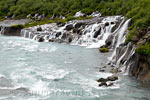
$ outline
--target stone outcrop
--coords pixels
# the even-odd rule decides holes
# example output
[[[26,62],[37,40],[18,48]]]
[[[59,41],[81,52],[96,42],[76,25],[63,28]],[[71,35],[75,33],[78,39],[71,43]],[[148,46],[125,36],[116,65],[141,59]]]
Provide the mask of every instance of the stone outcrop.
[[[132,61],[132,64],[130,66],[129,74],[135,77],[139,80],[140,80],[144,83],[150,83],[150,56],[146,56],[141,54],[135,53],[130,59],[130,64]]]
[[[100,83],[99,86],[102,87],[100,86],[104,86],[108,87],[113,85],[113,83],[111,82],[118,80],[118,77],[116,76],[110,76],[106,78],[101,78],[96,81]],[[107,83],[110,82],[112,83]]]
[[[20,33],[22,28],[20,27],[10,27],[12,26],[9,27],[5,26],[7,27],[1,26],[1,30],[4,29],[1,33],[0,31],[1,34],[8,36],[20,36]]]
[[[22,19],[20,20],[5,20],[1,22],[0,23],[0,34],[6,35],[9,36],[20,36],[20,33],[22,29],[22,24],[26,24],[24,23],[28,22],[28,19]]]

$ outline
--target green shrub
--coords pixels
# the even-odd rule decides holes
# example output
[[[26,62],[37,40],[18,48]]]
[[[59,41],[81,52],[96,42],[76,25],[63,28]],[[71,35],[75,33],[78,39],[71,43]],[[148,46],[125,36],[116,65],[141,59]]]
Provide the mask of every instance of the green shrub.
[[[131,41],[132,37],[136,35],[136,28],[134,26],[133,30],[131,27],[132,30],[130,30],[128,35],[127,35],[125,43],[126,42],[127,43]]]
[[[136,49],[136,53],[147,55],[150,55],[150,43],[145,43],[145,44],[137,47]]]
[[[100,48],[99,51],[103,53],[109,52],[109,49],[107,48]]]

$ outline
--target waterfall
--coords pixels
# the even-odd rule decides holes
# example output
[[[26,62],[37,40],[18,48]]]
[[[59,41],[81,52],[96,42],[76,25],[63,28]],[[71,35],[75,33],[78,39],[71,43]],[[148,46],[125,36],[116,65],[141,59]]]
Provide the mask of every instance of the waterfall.
[[[125,38],[128,32],[128,26],[131,19],[125,21],[125,18],[120,16],[107,16],[109,17],[105,17],[98,19],[92,19],[79,21],[75,20],[76,21],[70,21],[66,23],[62,26],[59,26],[55,23],[32,27],[25,29],[24,28],[21,32],[21,36],[41,42],[45,41],[46,42],[57,42],[61,43],[64,42],[69,43],[72,45],[76,45],[85,46],[88,48],[98,48],[106,45],[106,40],[109,39],[110,36],[114,36],[112,38],[112,43],[110,47],[108,47],[114,49],[114,50],[111,57],[109,57],[109,61],[113,64],[117,66],[119,68],[123,59],[124,59],[127,54],[130,55],[129,52],[131,48],[130,49],[130,44],[126,46],[122,52],[121,56],[118,57],[117,48],[119,48],[120,44],[124,43],[125,42]],[[38,29],[39,28],[42,30],[38,31]]]
[[[38,26],[32,27],[25,29],[24,28],[21,32],[21,36],[38,41],[41,40],[43,40],[47,42],[49,41],[66,42],[71,44],[72,45],[76,45],[85,46],[88,48],[98,48],[106,44],[107,43],[105,43],[109,36],[116,34],[117,33],[113,33],[119,29],[117,28],[121,26],[124,19],[124,17],[118,16],[109,16],[107,17],[100,17],[93,19],[83,20],[79,21],[77,20],[68,22],[63,26],[59,26],[55,23]],[[37,28],[40,27],[42,28],[42,31],[37,31]],[[85,25],[80,25],[80,23],[82,23]],[[71,29],[66,29],[66,27],[68,27]],[[77,24],[79,25],[76,29]],[[73,31],[77,30],[77,32],[75,32]],[[117,40],[119,41],[121,40],[119,40],[121,37]],[[119,26],[116,25],[119,23]],[[111,30],[113,29],[114,31]],[[117,34],[119,34],[118,32]]]
[[[128,70],[128,66],[127,68],[129,58],[134,54],[135,48],[136,47],[131,47],[131,44],[129,44],[125,46],[122,47],[121,44],[123,44],[125,41],[126,36],[128,32],[128,26],[131,19],[127,20],[125,20],[125,17],[119,16],[108,16],[106,17],[95,17],[91,19],[83,20],[77,20],[71,21],[64,23],[53,23],[37,26],[22,29],[20,35],[25,38],[27,38],[40,42],[53,42],[64,43],[62,42],[68,43],[72,45],[75,45],[84,46],[88,48],[98,48],[104,46],[108,47],[110,49],[114,50],[109,60],[112,65],[114,64],[116,67],[117,68],[121,68],[120,66],[127,66],[121,69]],[[6,28],[1,26],[0,33],[3,34],[5,30],[5,29]],[[118,50],[122,51],[121,52],[121,54],[117,51]],[[121,50],[119,49],[123,48],[123,50]],[[107,42],[108,40],[109,42],[109,43]]]
[[[4,26],[0,26],[0,34],[3,34],[5,30],[5,27]]]
[[[126,21],[116,34],[114,39],[113,42],[113,44],[115,40],[116,42],[115,49],[111,57],[109,57],[109,60],[112,62],[116,60],[116,50],[118,46],[119,48],[119,45],[125,42],[125,38],[127,34],[126,30],[127,31],[128,30],[128,26],[131,19],[130,19]]]

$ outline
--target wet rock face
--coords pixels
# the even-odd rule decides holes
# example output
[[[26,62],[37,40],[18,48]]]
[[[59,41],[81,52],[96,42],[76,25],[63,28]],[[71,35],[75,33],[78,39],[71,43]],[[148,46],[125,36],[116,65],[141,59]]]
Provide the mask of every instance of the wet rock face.
[[[73,29],[73,25],[71,24],[69,25],[67,25],[64,30],[65,30],[69,31]]]
[[[24,29],[21,32],[21,36],[24,36],[22,37],[33,39],[40,42],[46,41],[53,42],[59,42],[59,43],[63,42],[67,43],[71,43],[79,45],[85,44],[85,45],[89,46],[95,43],[97,47],[95,48],[99,48],[97,43],[101,40],[104,41],[105,41],[105,38],[107,38],[108,35],[112,34],[111,33],[112,26],[114,26],[111,24],[114,24],[119,20],[115,20],[122,17],[119,16],[111,16],[107,17],[94,17],[90,19],[82,20],[75,20],[64,23],[59,22],[55,23],[52,23],[39,26],[36,26]],[[104,35],[106,32],[111,34],[107,35],[106,36],[106,37]],[[105,44],[103,41],[101,46]],[[47,39],[46,36],[49,36]],[[109,44],[108,42],[109,46],[111,43]],[[105,25],[106,22],[106,27]],[[114,20],[114,23],[113,22]],[[37,33],[39,34],[36,34]]]
[[[111,45],[113,41],[114,37],[113,35],[110,35],[105,42],[106,43],[106,47],[112,46]]]
[[[58,37],[63,33],[59,32],[57,34],[56,32],[56,37]]]
[[[65,25],[65,23],[59,22],[56,23],[58,27],[61,27]]]
[[[43,28],[39,27],[38,26],[37,31],[42,31],[42,29]]]
[[[101,26],[98,31],[96,31],[93,37],[95,38],[99,37],[97,36],[100,35],[101,30]]]
[[[82,22],[80,22],[75,24],[75,28],[79,28],[84,25],[86,24]]]
[[[8,36],[20,36],[20,33],[22,28],[16,27],[4,27],[4,30],[1,34]]]
[[[141,54],[136,53],[132,51],[133,46],[136,45],[137,48],[140,45],[144,45],[147,41],[149,44],[150,40],[150,28],[146,28],[144,29],[137,29],[136,34],[136,36],[133,36],[131,40],[132,44],[130,43],[132,45],[124,44],[120,45],[116,50],[116,55],[114,64],[117,64],[118,62],[116,61],[119,61],[119,66],[120,65],[121,65],[125,66],[125,70],[129,69],[129,75],[136,77],[136,78],[144,83],[148,83],[149,85],[150,81],[150,56],[148,56]],[[134,54],[130,56],[129,56],[132,52]],[[121,57],[121,61],[120,59]]]
[[[130,67],[129,74],[135,77],[139,80],[140,80],[144,83],[149,83],[150,85],[150,56],[140,55],[142,54],[135,53],[130,60],[130,62],[132,62],[131,66]]]

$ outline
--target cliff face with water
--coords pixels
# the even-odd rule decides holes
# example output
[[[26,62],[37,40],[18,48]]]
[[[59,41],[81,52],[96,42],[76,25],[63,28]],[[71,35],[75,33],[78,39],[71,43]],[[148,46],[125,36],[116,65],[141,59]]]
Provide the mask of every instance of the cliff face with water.
[[[147,47],[142,48],[139,50],[138,51],[139,47],[140,47],[150,42],[150,30],[149,28],[141,29],[140,28],[136,30],[136,35],[132,37],[132,39],[130,43],[125,43],[121,44],[117,49],[116,47],[115,53],[116,51],[116,55],[114,55],[112,59],[113,59],[112,64],[113,64],[118,68],[125,70],[128,73],[144,83],[150,83],[150,57],[148,53],[149,47],[145,48]]]
[[[1,34],[15,36],[20,36],[38,41],[39,42],[49,42],[68,43],[74,45],[86,46],[88,48],[93,48],[106,47],[110,49],[113,52],[111,57],[109,57],[109,64],[114,65],[112,66],[116,69],[122,70],[123,73],[128,73],[131,75],[144,82],[149,82],[150,80],[150,73],[149,69],[150,61],[150,57],[141,54],[135,53],[136,46],[140,44],[144,44],[145,42],[150,40],[149,35],[148,36],[149,31],[147,30],[142,31],[138,32],[139,36],[137,37],[133,37],[132,42],[133,43],[125,43],[125,40],[128,33],[128,27],[130,23],[130,19],[126,21],[125,17],[121,16],[113,16],[101,17],[97,16],[90,19],[84,20],[75,20],[64,23],[58,22],[60,23],[54,23],[38,26],[22,29],[17,29],[10,27],[1,26],[1,31],[0,29]]]

